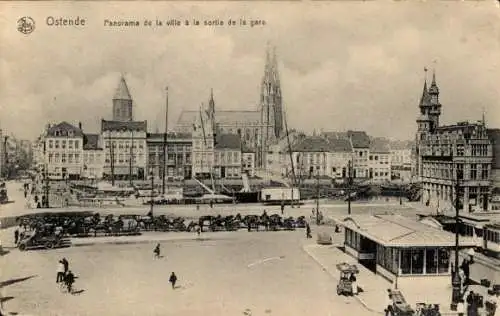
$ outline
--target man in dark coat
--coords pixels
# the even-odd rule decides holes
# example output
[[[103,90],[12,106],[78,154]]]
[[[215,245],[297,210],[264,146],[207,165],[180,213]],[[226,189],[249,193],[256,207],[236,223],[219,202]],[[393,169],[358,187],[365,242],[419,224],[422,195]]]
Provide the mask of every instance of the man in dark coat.
[[[19,231],[17,228],[14,232],[15,244],[16,245],[18,244],[19,240]]]
[[[177,277],[173,271],[170,276],[169,281],[171,283],[172,287],[172,289],[175,289],[175,285],[177,281]]]
[[[64,272],[66,275],[69,269],[69,263],[66,258],[63,258],[61,261],[64,267]]]
[[[306,222],[306,238],[312,238],[311,231],[311,229],[309,223]]]

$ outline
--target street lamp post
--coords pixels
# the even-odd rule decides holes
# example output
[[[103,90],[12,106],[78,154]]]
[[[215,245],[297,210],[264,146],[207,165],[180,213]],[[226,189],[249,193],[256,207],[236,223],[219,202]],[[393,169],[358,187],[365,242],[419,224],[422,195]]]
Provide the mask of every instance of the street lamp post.
[[[458,303],[461,298],[461,279],[459,273],[459,226],[460,222],[459,217],[459,187],[460,189],[459,181],[458,168],[456,168],[455,196],[455,247],[454,256],[455,254],[454,262],[454,266],[452,284],[452,302],[450,307],[452,311],[456,311]],[[452,160],[453,162],[453,155]]]
[[[352,162],[353,161],[349,160],[348,165],[348,183],[347,190],[348,210],[348,214],[351,215],[351,191],[352,173],[352,168],[351,164]]]
[[[320,218],[319,201],[320,190],[319,181],[319,171],[318,169],[316,180],[316,225],[320,226]]]
[[[153,214],[154,202],[153,198],[154,186],[154,174],[153,169],[152,167],[150,171],[151,181],[151,186],[150,203],[150,215],[152,218]]]

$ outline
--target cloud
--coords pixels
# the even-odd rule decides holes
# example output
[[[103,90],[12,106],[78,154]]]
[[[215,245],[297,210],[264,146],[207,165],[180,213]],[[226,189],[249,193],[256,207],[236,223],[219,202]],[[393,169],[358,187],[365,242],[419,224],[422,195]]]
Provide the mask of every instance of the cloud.
[[[266,42],[270,41],[277,46],[285,107],[290,126],[310,131],[314,129],[336,130],[357,129],[365,130],[374,135],[406,139],[413,138],[416,127],[417,108],[424,78],[423,66],[436,69],[443,107],[442,122],[449,123],[460,120],[475,120],[481,117],[482,107],[487,111],[489,125],[499,127],[498,103],[500,92],[497,88],[500,77],[500,37],[499,12],[491,2],[461,2],[450,4],[446,2],[356,2],[244,3],[151,3],[147,6],[137,3],[65,3],[39,2],[35,3],[2,3],[0,55],[0,127],[21,137],[34,139],[48,121],[82,122],[87,131],[98,131],[100,118],[110,118],[113,94],[121,73],[125,74],[134,102],[136,119],[147,120],[151,130],[158,126],[162,131],[165,102],[165,87],[169,86],[169,125],[173,125],[182,109],[196,109],[208,100],[210,89],[214,89],[217,109],[257,109],[264,66]],[[141,22],[145,19],[211,20],[264,20],[267,25],[254,27],[212,27],[112,28],[103,26],[104,19],[136,19]],[[43,24],[48,15],[56,17],[83,17],[87,19],[87,27],[49,27]],[[37,29],[29,36],[16,31],[15,25],[18,18],[27,14],[37,20]]]

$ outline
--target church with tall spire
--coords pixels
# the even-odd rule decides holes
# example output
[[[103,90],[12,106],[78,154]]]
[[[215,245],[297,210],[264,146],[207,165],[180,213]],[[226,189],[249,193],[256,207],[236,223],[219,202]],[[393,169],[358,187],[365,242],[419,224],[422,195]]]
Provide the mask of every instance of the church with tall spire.
[[[454,200],[458,195],[460,211],[466,213],[490,209],[491,193],[491,178],[493,157],[490,130],[488,130],[484,119],[471,122],[465,121],[450,125],[442,125],[440,119],[442,106],[439,99],[440,90],[437,83],[435,70],[433,71],[431,84],[429,88],[425,77],[422,94],[418,105],[419,111],[414,151],[415,157],[414,176],[422,185],[422,202],[440,211],[451,211],[455,206]],[[460,184],[459,191],[455,192],[457,180]]]
[[[257,105],[251,107],[247,110],[220,110],[215,101],[216,97],[212,88],[208,100],[208,107],[202,111],[196,110],[183,110],[176,124],[176,131],[186,133],[192,132],[193,126],[193,122],[199,121],[198,116],[202,115],[207,119],[211,119],[215,134],[231,134],[238,135],[246,150],[252,151],[256,157],[256,165],[260,168],[265,168],[266,160],[265,156],[268,150],[269,146],[275,143],[284,136],[284,117],[282,101],[282,94],[278,66],[277,54],[275,48],[271,49],[268,45],[264,67],[264,73],[261,82],[261,86],[260,93]]]

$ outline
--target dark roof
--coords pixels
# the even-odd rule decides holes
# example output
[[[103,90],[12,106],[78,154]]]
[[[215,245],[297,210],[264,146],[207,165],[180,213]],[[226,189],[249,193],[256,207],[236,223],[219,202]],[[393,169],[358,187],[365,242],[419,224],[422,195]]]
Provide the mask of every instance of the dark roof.
[[[114,130],[137,130],[146,132],[147,130],[147,121],[108,121],[103,119],[102,121],[101,119],[101,131]]]
[[[294,152],[326,152],[333,151],[332,145],[325,138],[317,136],[309,136],[302,140],[296,145],[292,148],[293,153]]]
[[[377,153],[388,153],[390,152],[389,141],[385,139],[375,138],[371,140],[370,145],[370,152]]]
[[[332,151],[337,152],[352,152],[352,147],[350,142],[349,139],[345,138],[344,139],[328,138],[328,141],[331,147]]]
[[[64,121],[60,123],[53,126],[48,129],[47,134],[50,137],[82,137],[83,133],[81,129],[72,125],[67,122]]]
[[[239,135],[231,134],[221,134],[216,136],[216,143],[217,141],[215,148],[218,149],[241,149],[241,144],[240,137]]]
[[[175,139],[190,139],[192,138],[192,134],[188,133],[168,132],[167,138],[168,140]],[[164,135],[164,133],[147,133],[147,138],[150,139],[163,139]]]
[[[412,149],[414,145],[414,142],[412,141],[402,141],[396,140],[398,141],[391,141],[390,144],[390,149],[393,150],[399,150]]]
[[[492,168],[495,169],[499,169],[500,167],[500,129],[487,129],[487,133],[491,143],[492,143],[492,149],[493,155]]]
[[[347,133],[349,138],[350,138],[352,145],[353,148],[369,148],[370,144],[370,139],[366,132],[364,131],[348,131]]]
[[[335,139],[349,139],[349,137],[347,132],[323,132],[322,134],[330,140]]]
[[[99,145],[99,134],[85,134],[84,137],[84,142],[83,149],[86,150],[98,150],[102,149]]]

